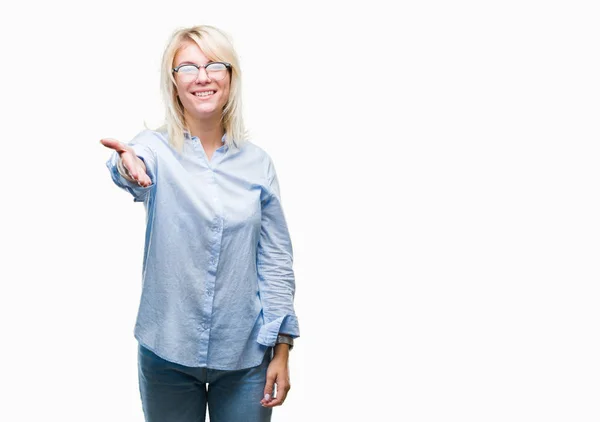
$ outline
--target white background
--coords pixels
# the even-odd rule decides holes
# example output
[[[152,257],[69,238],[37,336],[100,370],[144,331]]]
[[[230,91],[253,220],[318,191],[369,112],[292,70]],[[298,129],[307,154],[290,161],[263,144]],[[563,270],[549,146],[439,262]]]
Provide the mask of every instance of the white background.
[[[273,421],[599,421],[600,413],[599,269],[598,118],[600,108],[599,15],[591,1],[522,1],[309,2],[172,1],[154,5],[147,2],[30,2],[1,10],[2,196],[0,290],[1,366],[0,421],[144,421],[138,389],[134,327],[140,292],[144,226],[144,208],[112,183],[105,162],[111,153],[98,142],[103,136],[128,141],[147,123],[154,128],[162,122],[162,106],[159,95],[160,57],[169,35],[178,27],[205,23],[221,27],[233,36],[243,70],[245,118],[253,140],[274,158],[294,247],[297,285],[296,308],[302,332],[290,357],[292,389],[284,406],[274,409]]]

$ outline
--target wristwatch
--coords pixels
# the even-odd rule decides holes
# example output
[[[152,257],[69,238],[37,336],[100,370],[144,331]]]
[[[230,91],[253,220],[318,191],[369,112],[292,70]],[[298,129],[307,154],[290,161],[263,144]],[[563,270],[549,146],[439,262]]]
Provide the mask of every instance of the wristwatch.
[[[294,344],[293,339],[292,337],[283,335],[278,335],[275,343],[276,345],[282,343],[288,344],[289,346],[289,350],[292,350]]]

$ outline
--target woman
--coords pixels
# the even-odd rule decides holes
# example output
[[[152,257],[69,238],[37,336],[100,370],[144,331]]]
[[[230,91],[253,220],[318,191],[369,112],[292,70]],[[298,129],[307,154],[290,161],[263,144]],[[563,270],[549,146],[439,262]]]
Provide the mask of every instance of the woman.
[[[269,155],[246,139],[241,112],[240,63],[228,36],[211,25],[180,29],[173,34],[163,54],[161,86],[166,109],[166,124],[155,131],[143,130],[127,145],[113,139],[102,139],[101,143],[115,151],[106,164],[114,182],[132,195],[135,202],[143,202],[147,213],[147,223],[143,263],[143,285],[134,334],[139,343],[138,363],[140,391],[146,422],[204,422],[207,405],[211,422],[261,422],[270,420],[273,407],[283,404],[290,386],[288,368],[289,351],[300,332],[293,305],[295,286],[291,243],[281,204],[277,175]]]

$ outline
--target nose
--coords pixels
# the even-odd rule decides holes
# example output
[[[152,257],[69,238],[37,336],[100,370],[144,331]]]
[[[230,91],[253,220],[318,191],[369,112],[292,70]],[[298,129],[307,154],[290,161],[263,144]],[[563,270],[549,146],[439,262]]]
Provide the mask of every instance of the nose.
[[[196,81],[202,83],[207,83],[211,82],[211,80],[205,68],[203,67],[202,67],[198,69],[198,75]]]

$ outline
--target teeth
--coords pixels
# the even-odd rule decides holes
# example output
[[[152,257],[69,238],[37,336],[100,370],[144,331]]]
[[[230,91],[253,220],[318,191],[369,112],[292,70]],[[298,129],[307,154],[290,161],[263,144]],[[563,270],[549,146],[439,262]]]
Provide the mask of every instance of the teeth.
[[[211,95],[215,93],[215,91],[208,91],[204,92],[199,92],[195,93],[195,95],[201,97],[205,97],[209,95]]]

